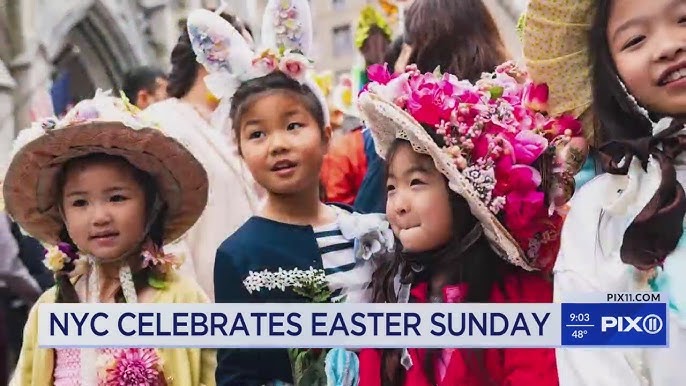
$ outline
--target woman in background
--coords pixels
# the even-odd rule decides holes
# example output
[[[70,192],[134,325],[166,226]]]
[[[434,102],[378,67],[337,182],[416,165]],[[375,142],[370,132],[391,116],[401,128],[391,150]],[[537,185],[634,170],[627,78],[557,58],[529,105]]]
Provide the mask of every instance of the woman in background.
[[[149,118],[157,122],[165,133],[178,139],[188,147],[195,157],[199,159],[207,171],[210,184],[210,191],[207,209],[195,225],[180,241],[167,247],[172,252],[186,257],[182,272],[193,275],[210,299],[214,301],[213,270],[216,250],[224,239],[233,233],[257,210],[258,204],[253,180],[237,153],[236,146],[231,136],[226,134],[225,117],[216,111],[219,102],[206,86],[204,79],[209,72],[198,63],[188,33],[184,30],[171,54],[172,69],[169,78],[168,92],[170,99],[151,106],[144,111]],[[232,15],[220,14],[229,22],[252,44],[252,38],[242,22]]]

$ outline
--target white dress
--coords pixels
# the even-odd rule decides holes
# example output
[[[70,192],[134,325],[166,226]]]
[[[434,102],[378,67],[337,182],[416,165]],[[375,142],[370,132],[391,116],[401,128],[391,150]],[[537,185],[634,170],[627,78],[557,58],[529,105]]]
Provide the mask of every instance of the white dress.
[[[185,261],[180,272],[193,275],[211,300],[214,301],[214,262],[217,249],[223,241],[259,210],[258,187],[239,155],[233,137],[207,122],[192,106],[175,98],[172,98],[152,105],[145,110],[145,114],[162,128],[166,135],[170,135],[186,146],[189,150],[202,164],[207,172],[209,180],[209,192],[207,205],[201,217],[185,236],[176,242],[165,247],[165,252],[185,255]]]
[[[686,318],[685,313],[686,281],[686,233],[673,253],[668,256],[663,269],[659,269],[657,278],[650,281],[638,274],[638,270],[622,262],[619,253],[625,230],[653,195],[660,182],[659,168],[654,161],[650,161],[647,174],[639,167],[638,160],[634,160],[627,176],[603,174],[584,185],[574,196],[570,204],[571,209],[563,227],[560,252],[554,268],[554,294],[556,302],[562,302],[571,295],[586,292],[632,292],[656,290],[668,294],[670,302],[669,339],[670,348],[654,349],[556,349],[560,386],[669,386],[686,385],[684,367],[686,363]],[[678,180],[686,187],[686,164],[683,156],[675,162]]]

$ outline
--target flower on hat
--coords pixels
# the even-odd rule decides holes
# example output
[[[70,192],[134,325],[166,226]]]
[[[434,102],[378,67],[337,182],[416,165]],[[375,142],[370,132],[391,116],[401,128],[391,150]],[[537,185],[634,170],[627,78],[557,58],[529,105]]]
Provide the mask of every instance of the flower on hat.
[[[305,76],[310,65],[309,60],[303,55],[298,53],[292,52],[288,52],[279,60],[278,67],[280,71],[292,78],[302,83],[305,81]]]
[[[259,76],[264,76],[270,73],[275,71],[279,66],[279,62],[277,54],[272,50],[264,50],[260,55],[253,59],[252,64],[253,68]]]
[[[278,6],[275,10],[276,14],[273,18],[274,30],[276,37],[276,44],[280,47],[287,47],[300,46],[304,35],[303,27],[299,20],[299,14],[297,9],[291,1],[287,0],[281,0]]]
[[[525,106],[534,111],[546,111],[549,97],[549,90],[547,84],[537,84],[530,82],[525,86],[523,95],[524,101]]]

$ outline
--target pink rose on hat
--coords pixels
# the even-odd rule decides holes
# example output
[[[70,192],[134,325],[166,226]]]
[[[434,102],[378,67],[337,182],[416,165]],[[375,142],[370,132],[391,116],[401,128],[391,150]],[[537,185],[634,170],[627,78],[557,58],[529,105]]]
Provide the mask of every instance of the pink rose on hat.
[[[278,66],[279,70],[295,80],[302,82],[305,80],[305,76],[310,66],[309,60],[304,56],[300,54],[296,53],[287,53],[279,62]]]

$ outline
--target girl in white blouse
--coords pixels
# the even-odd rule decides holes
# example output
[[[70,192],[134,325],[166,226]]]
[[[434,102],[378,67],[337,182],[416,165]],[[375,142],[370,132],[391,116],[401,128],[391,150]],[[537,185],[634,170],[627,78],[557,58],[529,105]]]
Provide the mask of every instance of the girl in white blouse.
[[[649,1],[547,0],[530,0],[523,33],[525,56],[539,73],[571,79],[577,87],[564,102],[571,107],[591,105],[598,123],[595,136],[609,142],[599,148],[606,173],[585,184],[573,197],[562,233],[560,250],[554,269],[554,288],[556,300],[563,301],[573,294],[592,292],[660,291],[669,295],[669,349],[623,349],[603,350],[561,349],[556,353],[561,386],[671,386],[684,384],[683,371],[686,354],[686,237],[683,233],[686,199],[683,186],[686,182],[686,137],[684,114],[686,110],[686,1],[658,0]],[[557,53],[558,57],[550,57],[544,46]]]

